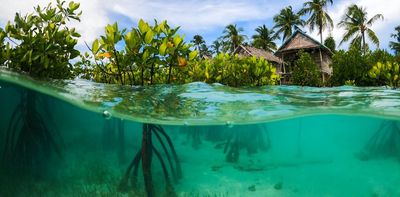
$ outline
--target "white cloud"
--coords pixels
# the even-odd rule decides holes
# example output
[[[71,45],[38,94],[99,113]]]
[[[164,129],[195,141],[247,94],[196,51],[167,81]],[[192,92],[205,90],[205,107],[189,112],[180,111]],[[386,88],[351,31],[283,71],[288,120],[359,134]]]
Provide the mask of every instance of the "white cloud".
[[[201,1],[197,0],[179,0],[173,1],[169,0],[165,1],[161,0],[153,0],[151,3],[144,0],[138,0],[134,1],[128,0],[121,0],[114,4],[113,11],[126,16],[135,21],[141,18],[150,21],[156,18],[161,20],[165,19],[175,26],[180,26],[186,31],[208,31],[218,27],[225,26],[228,24],[241,21],[245,21],[265,19],[272,16],[274,13],[273,7],[266,7],[264,3],[259,4],[243,0],[205,0]]]

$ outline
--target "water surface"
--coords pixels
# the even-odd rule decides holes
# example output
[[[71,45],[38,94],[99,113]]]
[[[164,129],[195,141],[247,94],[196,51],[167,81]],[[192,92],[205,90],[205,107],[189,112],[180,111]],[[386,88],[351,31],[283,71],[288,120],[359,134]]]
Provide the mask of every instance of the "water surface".
[[[144,125],[159,125],[170,138],[176,151],[182,171],[182,177],[176,180],[169,164],[169,157],[176,174],[177,168],[169,147],[167,155],[153,130],[152,142],[166,166],[171,184],[168,188],[160,160],[153,150],[151,169],[155,196],[267,196],[400,196],[400,91],[383,87],[363,88],[352,87],[318,88],[287,86],[271,86],[252,88],[232,88],[217,84],[194,83],[183,85],[162,85],[150,87],[136,87],[99,84],[82,80],[62,81],[38,81],[5,71],[0,71],[0,151],[1,160],[0,181],[0,196],[145,196],[143,168],[139,165],[136,186],[129,182],[127,190],[121,191],[120,185],[125,173],[135,156],[142,147]],[[167,141],[162,137],[165,146]]]

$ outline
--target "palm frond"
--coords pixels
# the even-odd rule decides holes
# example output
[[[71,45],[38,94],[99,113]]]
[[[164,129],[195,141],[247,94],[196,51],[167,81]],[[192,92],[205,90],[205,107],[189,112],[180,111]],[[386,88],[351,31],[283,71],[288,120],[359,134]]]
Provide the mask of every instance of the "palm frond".
[[[355,33],[356,35],[359,29],[357,28],[359,27],[354,27],[352,28],[347,30],[347,32],[343,35],[343,39],[342,40],[339,44],[340,47],[343,43],[348,41],[349,39],[350,41],[350,38],[354,37]],[[359,37],[358,35],[357,37]]]
[[[374,33],[371,29],[367,29],[367,34],[370,40],[371,40],[373,44],[377,45],[378,49],[379,47],[379,40],[375,33],[375,31]]]
[[[367,25],[370,26],[376,21],[382,19],[380,20],[384,20],[384,18],[382,14],[378,14],[374,15],[369,21],[368,19]]]

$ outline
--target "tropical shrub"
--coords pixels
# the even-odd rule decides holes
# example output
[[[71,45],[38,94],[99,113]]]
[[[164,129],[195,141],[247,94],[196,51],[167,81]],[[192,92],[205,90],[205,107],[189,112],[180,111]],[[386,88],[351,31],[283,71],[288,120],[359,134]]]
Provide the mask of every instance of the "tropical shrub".
[[[170,28],[165,20],[159,24],[156,20],[154,26],[149,25],[146,21],[140,20],[137,27],[128,32],[125,29],[119,30],[117,22],[112,25],[107,25],[105,29],[105,35],[94,41],[90,49],[94,58],[95,66],[88,62],[83,62],[87,59],[83,58],[79,64],[86,64],[88,68],[92,67],[93,79],[98,82],[137,85],[141,85],[159,83],[170,83],[174,67],[182,67],[186,66],[188,61],[194,59],[197,55],[197,51],[190,51],[191,45],[185,43],[182,36],[176,33],[179,28]],[[124,49],[118,51],[116,46],[121,44],[126,46]]]
[[[335,53],[332,58],[332,62],[333,74],[330,80],[331,85],[338,86],[344,85],[346,81],[354,80],[355,85],[367,85],[366,81],[368,80],[367,72],[369,69],[367,62],[367,60],[363,55],[361,51],[356,48],[351,47],[349,51],[340,50]]]
[[[325,38],[324,44],[326,47],[330,49],[333,53],[336,52],[336,43],[333,37],[332,36],[328,37],[326,40]]]
[[[349,51],[345,51],[341,50],[334,54],[332,59],[333,75],[330,80],[330,83],[335,86],[345,85],[345,81],[354,80],[355,85],[360,86],[390,85],[386,83],[378,78],[374,78],[369,75],[369,72],[372,68],[375,65],[379,62],[390,62],[394,61],[394,57],[386,51],[378,49],[374,51],[368,51],[364,56],[361,50],[355,47],[351,47]]]
[[[0,41],[4,42],[4,37],[7,37],[12,44],[1,44],[0,51],[2,58],[6,57],[6,60],[2,59],[0,63],[4,64],[8,67],[18,72],[24,72],[34,77],[43,78],[59,78],[63,79],[72,77],[72,65],[69,61],[75,57],[79,56],[80,52],[74,48],[78,42],[77,38],[81,36],[76,32],[74,28],[68,28],[66,24],[71,20],[79,20],[81,13],[76,12],[81,4],[70,2],[67,7],[64,1],[58,1],[54,8],[50,2],[46,7],[42,8],[39,6],[35,7],[35,12],[24,16],[17,13],[14,19],[14,23],[8,22],[4,30],[0,30]]]
[[[399,87],[400,83],[399,78],[400,74],[399,70],[400,64],[397,62],[392,62],[386,61],[388,62],[379,62],[374,65],[368,73],[370,77],[379,81],[383,84],[396,88]]]
[[[293,69],[291,78],[294,85],[309,86],[321,86],[322,83],[320,70],[318,66],[312,58],[310,54],[306,52],[300,51],[298,55],[299,55],[299,59],[295,62]]]
[[[9,59],[11,51],[10,43],[6,42],[5,41],[6,36],[7,36],[5,31],[1,28],[0,29],[0,66],[3,65],[7,64],[6,63]]]
[[[184,83],[198,81],[202,81],[208,83],[220,83],[225,85],[237,87],[238,86],[251,86],[272,85],[277,83],[279,77],[276,73],[276,68],[270,63],[263,58],[249,57],[240,57],[237,55],[219,54],[212,59],[207,59],[189,63],[187,67],[183,68],[179,75],[177,75],[177,83]]]

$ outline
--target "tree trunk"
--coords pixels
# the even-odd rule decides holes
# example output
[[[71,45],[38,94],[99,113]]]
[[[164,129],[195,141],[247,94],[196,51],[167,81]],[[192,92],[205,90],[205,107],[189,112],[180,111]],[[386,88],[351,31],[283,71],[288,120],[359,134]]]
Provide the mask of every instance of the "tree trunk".
[[[172,64],[170,64],[169,68],[169,72],[168,77],[167,84],[170,84],[170,80],[172,72]]]
[[[152,135],[151,131],[150,126],[149,124],[143,124],[142,148],[142,153],[141,151],[142,157],[142,167],[144,179],[145,188],[147,196],[149,197],[153,197],[154,195],[154,190],[153,186],[151,170],[152,156],[153,149],[152,140]]]
[[[365,55],[366,51],[365,34],[365,31],[362,31],[362,46],[363,50],[362,48],[363,52],[363,55]]]

